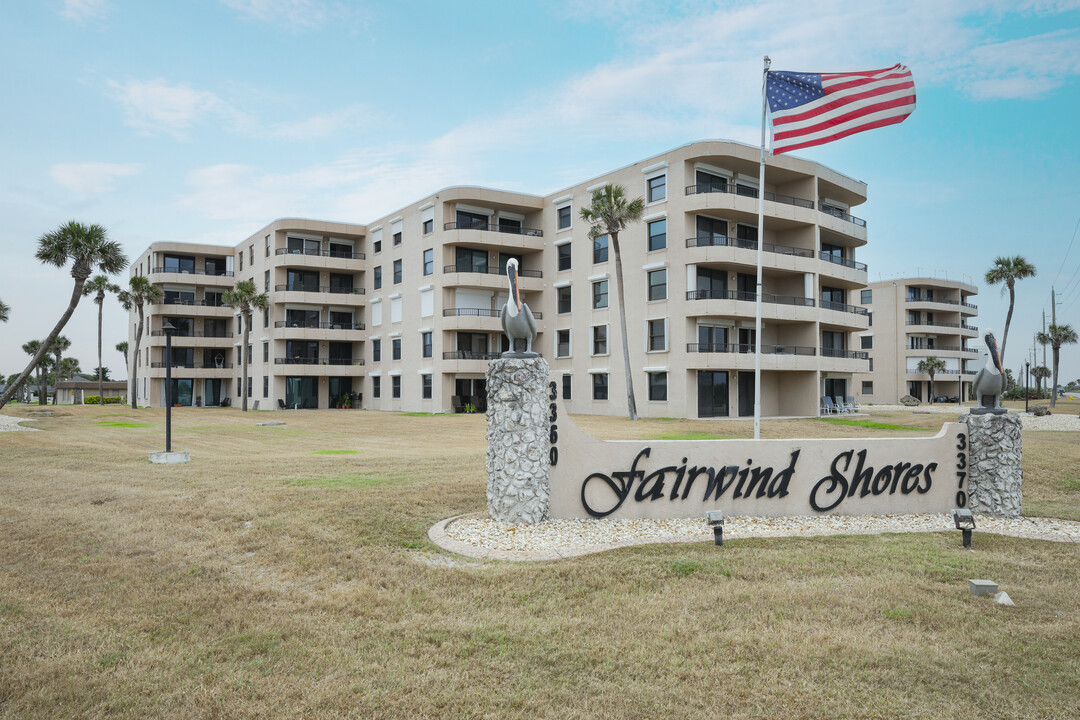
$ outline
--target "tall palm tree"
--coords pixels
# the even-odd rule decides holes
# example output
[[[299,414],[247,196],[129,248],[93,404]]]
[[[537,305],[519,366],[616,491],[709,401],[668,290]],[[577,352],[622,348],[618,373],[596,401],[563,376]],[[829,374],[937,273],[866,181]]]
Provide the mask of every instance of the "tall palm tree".
[[[919,362],[917,366],[918,372],[928,374],[930,379],[930,404],[932,405],[934,401],[934,383],[936,373],[946,371],[946,364],[944,360],[935,356],[929,356]]]
[[[137,275],[130,278],[128,290],[123,290],[117,295],[124,310],[137,309],[138,315],[134,350],[129,361],[129,395],[132,409],[137,409],[137,370],[140,346],[144,328],[144,304],[159,302],[165,297],[162,289],[151,284],[145,276]]]
[[[8,383],[9,389],[13,388],[17,388],[25,384],[26,393],[25,392],[26,402],[29,403],[30,397],[30,385],[25,383],[26,379],[25,375],[20,375]],[[32,340],[22,345],[22,350],[33,357],[36,355],[41,346],[41,342],[37,340]],[[39,369],[38,376],[39,396],[41,382]]]
[[[60,371],[62,364],[62,357],[63,353],[70,349],[71,342],[66,336],[60,335],[54,339],[52,346],[52,351],[55,357],[55,361],[53,364],[53,368],[56,375],[55,382],[60,382]],[[52,405],[56,405],[58,400],[58,390],[54,390]]]
[[[52,363],[51,359],[42,353],[42,358],[34,368],[37,373],[38,397],[38,405],[47,405],[47,375]],[[41,341],[34,340],[23,344],[22,350],[35,358],[39,354],[42,346]],[[25,371],[10,384],[9,390],[25,383],[29,376]],[[27,399],[29,402],[29,391]]]
[[[113,274],[125,269],[128,261],[119,243],[108,239],[106,229],[99,225],[86,225],[73,221],[41,236],[38,241],[38,249],[35,256],[41,262],[63,268],[69,261],[73,264],[70,273],[75,282],[68,307],[20,376],[24,380],[42,360],[49,351],[54,340],[64,328],[82,297],[84,284],[95,269],[108,274]],[[15,392],[9,387],[0,398],[0,409],[7,403]]]
[[[124,359],[126,367],[128,354],[127,356],[129,345],[127,341],[123,341],[116,344],[115,349],[121,353]]]
[[[580,210],[580,217],[590,224],[589,238],[593,240],[608,234],[614,255],[615,265],[617,299],[619,311],[629,416],[631,420],[637,420],[637,414],[628,342],[622,261],[619,234],[629,223],[641,221],[644,208],[644,198],[627,200],[624,187],[617,185],[607,185],[592,192],[591,206]]]
[[[1009,298],[1009,306],[1002,336],[999,356],[1003,366],[1005,362],[1005,353],[1007,338],[1015,304],[1015,283],[1019,280],[1036,276],[1037,272],[1035,267],[1029,263],[1021,255],[1010,257],[998,256],[985,274],[985,281],[991,285],[1003,284],[1002,295],[1008,290]]]
[[[94,301],[98,306],[98,367],[102,367],[102,329],[104,300],[107,292],[119,293],[121,288],[109,280],[108,276],[99,275],[88,281],[84,287],[84,295],[94,295]],[[103,384],[104,380],[99,372],[98,378],[99,394],[102,404],[104,402]]]
[[[235,289],[224,292],[222,298],[224,304],[240,310],[243,318],[243,338],[240,352],[243,366],[241,391],[242,401],[242,411],[248,411],[248,352],[249,332],[252,320],[252,308],[265,309],[268,305],[268,293],[258,293],[253,280],[245,280],[237,283]]]
[[[60,371],[58,374],[58,379],[69,380],[82,372],[78,359],[71,357],[63,358]]]
[[[10,307],[0,300],[0,321],[7,323],[10,311]]]
[[[1058,376],[1060,349],[1063,344],[1075,344],[1079,341],[1077,332],[1068,324],[1061,325],[1051,324],[1047,332],[1038,334],[1037,338],[1040,343],[1052,345],[1053,376],[1051,388],[1051,408],[1056,406],[1056,392]]]
[[[1030,375],[1036,380],[1037,386],[1037,394],[1041,399],[1042,391],[1042,381],[1045,379],[1050,377],[1052,373],[1051,373],[1050,369],[1044,366],[1038,366],[1030,369]]]

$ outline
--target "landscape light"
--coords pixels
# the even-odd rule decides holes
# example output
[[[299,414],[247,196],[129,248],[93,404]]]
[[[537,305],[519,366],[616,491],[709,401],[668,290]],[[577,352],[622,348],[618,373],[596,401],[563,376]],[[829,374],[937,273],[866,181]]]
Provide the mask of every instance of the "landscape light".
[[[972,532],[975,528],[975,523],[973,514],[970,509],[953,509],[952,514],[956,529],[962,530],[963,538],[963,547],[967,548],[971,546],[971,540]]]
[[[164,333],[166,338],[165,362],[166,372],[166,389],[165,393],[166,405],[166,453],[171,453],[171,415],[172,399],[171,376],[171,368],[173,360],[172,355],[172,338],[175,333],[176,329],[167,319],[162,327]]]
[[[719,546],[723,546],[723,531],[724,519],[722,510],[711,510],[706,512],[706,520],[707,524],[713,527],[715,545]]]

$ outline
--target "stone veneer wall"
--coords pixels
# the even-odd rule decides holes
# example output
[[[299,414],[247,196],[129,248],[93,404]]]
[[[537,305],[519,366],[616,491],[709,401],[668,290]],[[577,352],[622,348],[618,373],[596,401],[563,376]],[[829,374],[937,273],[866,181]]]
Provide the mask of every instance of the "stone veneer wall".
[[[968,507],[974,512],[1003,517],[1017,517],[1021,515],[1022,505],[1022,449],[1021,418],[1016,415],[1000,415],[988,414],[978,415],[964,414],[958,420],[968,425],[969,457],[969,496]]]
[[[487,371],[488,408],[486,413],[488,450],[486,464],[488,475],[487,498],[490,517],[497,522],[518,523],[538,523],[548,519],[550,502],[548,416],[547,387],[550,367],[542,357],[529,358],[501,358],[491,362]]]

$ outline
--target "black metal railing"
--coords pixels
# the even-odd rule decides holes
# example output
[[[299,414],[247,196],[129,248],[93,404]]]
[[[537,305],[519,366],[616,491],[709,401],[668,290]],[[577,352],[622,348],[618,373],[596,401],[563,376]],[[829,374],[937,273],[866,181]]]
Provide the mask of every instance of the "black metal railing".
[[[824,204],[820,204],[820,211],[831,216],[854,224],[861,227],[866,227],[866,220],[851,215],[842,209]]]
[[[334,358],[307,356],[299,356],[297,357],[275,357],[275,364],[284,365],[327,365],[334,366],[357,365],[365,365],[364,359],[340,358]]]
[[[824,309],[834,310],[844,312],[863,315],[868,315],[869,313],[867,309],[863,307],[850,305],[843,303],[822,300],[820,306]]]
[[[965,307],[967,307],[973,309],[978,309],[977,305],[965,302],[961,302],[960,304]]]
[[[505,275],[505,270],[501,270],[497,267],[477,267],[465,264],[444,265],[443,273],[473,273],[486,274]],[[534,270],[528,270],[519,268],[518,275],[522,277],[539,278],[543,278],[542,271]]]
[[[275,285],[275,291],[310,292],[315,292],[339,294],[351,294],[362,295],[366,294],[365,288],[345,288],[333,286],[312,286],[292,283],[294,284],[279,284]]]
[[[686,248],[702,247],[727,246],[753,250],[757,250],[757,240],[733,238],[725,236],[711,235],[709,236],[700,236],[686,239]],[[814,254],[814,250],[778,244],[764,243],[762,251],[785,255],[812,258]]]
[[[444,230],[479,230],[521,235],[532,237],[540,237],[544,234],[541,229],[508,226],[481,221],[473,221],[469,222],[450,222],[444,223]]]
[[[501,357],[501,353],[482,352],[460,350],[456,351],[447,351],[443,352],[443,360],[483,360],[487,361],[497,359]]]
[[[962,326],[958,323],[952,323],[924,320],[912,321],[908,320],[906,324],[909,326],[916,326],[920,325],[937,327],[958,328]]]
[[[200,275],[212,277],[234,277],[233,271],[210,272],[203,270],[192,270],[162,267],[154,267],[150,273],[167,273]]]
[[[232,338],[234,334],[230,331],[194,331],[186,334],[176,333],[172,334],[174,338],[183,337],[210,338]],[[153,337],[164,337],[166,333],[162,330],[154,330],[149,334]]]
[[[920,302],[935,303],[966,307],[977,310],[978,306],[973,304],[962,302],[955,300],[924,296],[909,296],[906,300],[907,303]]]
[[[293,321],[275,321],[275,328],[323,329],[338,330],[365,330],[364,323],[335,323],[315,322]]]
[[[443,317],[461,316],[466,317],[499,317],[501,310],[497,310],[473,308],[443,308]],[[542,319],[542,312],[538,311],[531,311],[535,319]]]
[[[755,353],[755,344],[707,343],[689,343],[686,347],[688,353]],[[781,354],[811,356],[816,355],[816,348],[808,346],[762,344],[762,354]]]
[[[969,325],[965,324],[961,324],[961,328],[967,330],[978,331],[978,327],[976,326]]]
[[[685,187],[685,195],[720,193],[728,193],[757,199],[758,195],[757,189],[733,183],[699,183]],[[765,199],[771,201],[809,209],[813,209],[815,203],[811,200],[765,191]]]
[[[364,252],[328,251],[308,249],[298,249],[278,248],[274,251],[276,255],[298,255],[322,257],[327,257],[343,259],[366,259]]]
[[[823,251],[819,251],[819,258],[825,261],[851,268],[864,272],[867,270],[867,264],[858,262],[851,259]]]
[[[686,300],[719,299],[727,299],[756,302],[757,293],[741,291],[724,291],[699,290],[686,292]],[[787,296],[764,293],[762,297],[762,302],[778,304],[815,307],[815,299],[798,296]]]
[[[224,361],[220,363],[173,362],[172,363],[158,362],[152,362],[150,367],[155,369],[164,368],[168,365],[175,369],[232,369],[233,363]]]
[[[822,347],[820,351],[821,356],[834,358],[857,359],[867,360],[869,356],[868,352],[833,348],[826,348]]]

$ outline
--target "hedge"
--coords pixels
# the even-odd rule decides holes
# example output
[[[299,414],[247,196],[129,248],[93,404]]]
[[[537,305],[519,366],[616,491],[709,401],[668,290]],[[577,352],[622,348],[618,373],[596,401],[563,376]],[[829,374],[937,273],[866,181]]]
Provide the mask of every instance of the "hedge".
[[[95,395],[91,396],[86,396],[84,399],[84,404],[100,404],[100,396]],[[104,399],[104,404],[121,404],[121,398],[117,396],[106,396]]]

